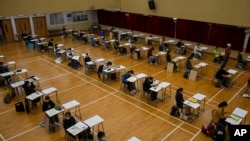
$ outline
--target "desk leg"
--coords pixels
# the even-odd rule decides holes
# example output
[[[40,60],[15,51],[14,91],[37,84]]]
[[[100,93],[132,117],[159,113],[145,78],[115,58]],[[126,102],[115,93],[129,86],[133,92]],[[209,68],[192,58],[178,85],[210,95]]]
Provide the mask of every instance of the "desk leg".
[[[56,93],[56,100],[58,103],[59,105],[60,103],[59,97],[57,91],[55,91]]]

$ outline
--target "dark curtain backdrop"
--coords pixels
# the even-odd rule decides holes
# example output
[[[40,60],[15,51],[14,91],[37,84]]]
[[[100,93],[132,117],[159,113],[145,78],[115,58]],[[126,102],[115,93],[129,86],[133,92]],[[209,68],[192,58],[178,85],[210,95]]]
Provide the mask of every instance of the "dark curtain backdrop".
[[[245,36],[245,28],[242,28],[234,26],[223,25],[212,23],[203,22],[187,20],[182,19],[178,19],[176,23],[176,38],[189,41],[196,42],[201,44],[205,44],[222,47],[225,47],[227,43],[232,43],[232,50],[242,50],[243,45]],[[175,24],[172,18],[144,15],[131,13],[121,12],[114,12],[102,10],[98,10],[97,12],[99,24],[103,24],[105,25],[112,26],[120,28],[124,28],[137,31],[145,32],[151,34],[155,34],[157,35],[170,37],[174,38],[175,30]],[[247,47],[247,52],[250,52],[250,40]]]

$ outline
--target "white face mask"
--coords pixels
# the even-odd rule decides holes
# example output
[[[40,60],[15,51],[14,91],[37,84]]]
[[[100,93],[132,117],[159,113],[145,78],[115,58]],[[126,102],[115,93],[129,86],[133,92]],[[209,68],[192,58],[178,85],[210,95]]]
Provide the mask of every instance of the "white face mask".
[[[66,120],[69,120],[71,118],[69,117],[65,117]]]
[[[45,100],[45,102],[49,102],[49,100]]]

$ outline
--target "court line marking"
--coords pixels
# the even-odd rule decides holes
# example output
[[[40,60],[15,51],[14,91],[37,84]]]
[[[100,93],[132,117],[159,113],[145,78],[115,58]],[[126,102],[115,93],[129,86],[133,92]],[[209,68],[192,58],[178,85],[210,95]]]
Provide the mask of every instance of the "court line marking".
[[[120,99],[125,100],[123,99],[119,97]],[[65,70],[61,68],[61,69],[65,71]],[[115,89],[113,87],[110,88]],[[90,78],[94,79],[91,77],[90,77]],[[72,74],[71,71],[70,73]],[[92,80],[93,81],[96,79]],[[67,70],[66,72],[68,72]],[[164,111],[163,113],[165,113]],[[39,57],[40,57],[40,56],[39,55]],[[54,65],[54,64],[53,63],[53,65]],[[158,73],[159,73],[159,72],[158,71]],[[81,73],[80,72],[80,74],[81,74]],[[137,99],[136,98],[136,100],[137,100]],[[161,110],[160,109],[160,111],[161,111]]]
[[[111,93],[110,95],[112,95],[124,101],[125,101],[138,108],[145,112],[146,112],[164,121],[170,124],[171,124],[176,127],[177,125],[178,127],[178,124],[176,125],[167,120],[164,119],[154,114],[153,114],[150,112],[132,103],[118,96],[116,96],[116,95]],[[146,104],[143,102],[133,97],[129,97],[132,98],[135,100],[153,108],[160,112],[169,116],[169,114],[167,114],[161,110],[156,108],[157,107],[154,107],[150,105]],[[103,90],[108,92],[109,94],[110,92],[94,84],[90,83],[91,84]],[[188,124],[194,128],[196,129],[200,129],[195,126],[191,124],[187,123],[185,124]],[[113,93],[117,92],[121,92],[119,90],[115,89],[113,89],[115,88],[108,86],[112,89],[116,91]],[[183,128],[180,128],[180,129],[185,131],[191,134],[194,134],[190,132],[189,132]],[[176,119],[182,122],[180,123],[184,123],[185,122],[180,119]],[[68,71],[62,68],[59,69],[61,69],[67,72],[68,72]],[[95,81],[95,79],[91,77],[92,81]],[[70,74],[74,74],[73,72],[69,72]],[[83,106],[79,107],[82,108],[82,107]],[[57,64],[52,64],[55,65]],[[56,67],[58,67],[57,65]],[[82,79],[81,77],[80,79]],[[85,84],[87,84],[86,82]],[[64,91],[66,91],[65,89]],[[61,93],[60,91],[59,93]],[[93,103],[95,103],[94,101]],[[43,58],[42,59],[43,61]]]
[[[160,140],[163,141],[169,137],[171,135],[178,129],[182,127],[179,127],[183,125],[183,123],[182,123],[179,125],[165,136],[166,137],[164,137]]]

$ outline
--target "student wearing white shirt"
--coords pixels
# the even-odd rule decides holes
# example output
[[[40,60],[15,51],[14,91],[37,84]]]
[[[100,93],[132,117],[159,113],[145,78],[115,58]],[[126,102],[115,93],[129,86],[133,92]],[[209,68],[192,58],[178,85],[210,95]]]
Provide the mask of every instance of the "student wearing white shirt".
[[[202,57],[202,53],[199,51],[200,45],[199,43],[194,47],[193,52],[195,56],[196,57],[201,58]]]

